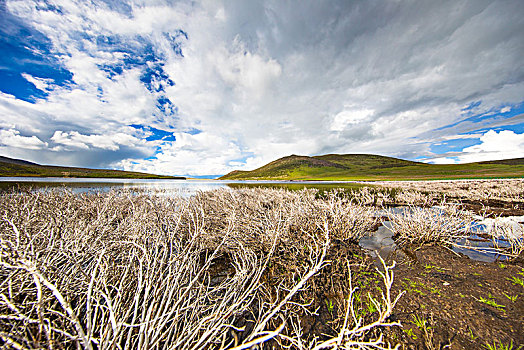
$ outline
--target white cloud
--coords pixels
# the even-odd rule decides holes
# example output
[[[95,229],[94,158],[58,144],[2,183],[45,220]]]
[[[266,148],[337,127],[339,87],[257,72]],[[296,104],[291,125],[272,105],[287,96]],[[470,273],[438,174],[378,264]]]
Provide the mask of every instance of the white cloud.
[[[201,133],[196,135],[192,135],[185,133],[176,133],[175,135],[177,142],[165,145],[160,153],[156,154],[154,159],[142,160],[144,159],[133,159],[123,160],[119,165],[126,169],[136,171],[144,171],[154,169],[156,173],[184,174],[201,175],[212,175],[223,174],[229,169],[227,164],[237,158],[241,157],[241,151],[237,145],[225,139],[211,134]],[[207,160],[203,167],[202,160],[207,158]]]
[[[436,164],[452,164],[478,162],[494,160],[517,158],[524,157],[524,134],[519,134],[509,130],[502,130],[498,132],[494,130],[490,130],[481,135],[472,135],[479,140],[480,144],[464,148],[462,151],[444,153],[441,157],[428,158],[425,162]]]
[[[331,130],[336,131],[343,131],[346,127],[363,122],[368,118],[373,115],[374,111],[370,109],[364,109],[362,110],[345,110],[341,112],[334,116],[333,121],[331,125]]]
[[[497,133],[496,131],[490,130],[480,137],[481,144],[465,148],[462,150],[462,154],[457,156],[461,163],[468,162],[486,161],[491,160],[506,159],[524,157],[524,134],[518,134],[510,130],[503,130]]]
[[[228,50],[224,47],[218,48],[212,55],[211,62],[225,83],[235,89],[239,95],[245,94],[251,97],[258,97],[264,94],[272,82],[280,76],[282,69],[279,63],[272,59],[266,59],[257,54],[250,53],[239,40],[237,36],[233,41],[231,50]]]
[[[9,129],[9,130],[2,129],[0,132],[0,145],[9,147],[36,150],[42,149],[47,146],[47,143],[41,141],[38,137],[34,136],[22,136],[18,130]]]
[[[138,146],[144,142],[130,135],[123,133],[116,133],[105,135],[84,135],[75,131],[69,132],[58,131],[57,130],[50,139],[56,144],[71,147],[84,149],[97,148],[114,151],[119,150],[121,146]]]
[[[425,163],[436,164],[457,164],[459,163],[458,159],[453,158],[449,157],[439,157],[430,159],[424,161]]]
[[[462,134],[491,127],[469,121],[448,129],[442,128],[468,118],[468,113],[480,113],[495,110],[505,113],[522,100],[524,69],[520,61],[524,53],[522,12],[524,8],[521,2],[489,2],[479,1],[358,3],[342,1],[301,3],[272,1],[134,1],[113,3],[58,0],[54,2],[62,12],[48,11],[27,1],[10,1],[6,2],[8,10],[47,36],[53,45],[53,53],[73,75],[74,84],[62,86],[28,75],[24,76],[39,88],[48,90],[49,96],[32,104],[0,93],[0,127],[36,137],[51,148],[45,157],[68,162],[85,161],[95,162],[97,156],[127,169],[170,174],[222,174],[238,168],[254,168],[283,155],[363,152],[405,157],[429,155],[431,143],[448,139],[476,137]],[[152,92],[142,82],[146,66],[152,67],[156,62],[123,64],[137,58],[125,48],[148,49],[175,85],[168,86],[159,79],[152,81]],[[150,126],[175,133],[175,142],[146,142],[130,124]],[[159,97],[168,97],[178,109],[177,113],[164,113],[157,107]],[[184,56],[179,56],[167,34],[175,34],[180,28],[189,36],[177,39]],[[464,151],[464,157],[478,157],[499,152],[476,148]],[[112,76],[103,67],[119,65],[123,70]],[[43,153],[27,152],[21,156],[37,161]],[[483,101],[480,105],[468,111],[461,110],[474,101]],[[107,48],[105,39],[120,43]],[[195,135],[184,133],[195,129],[202,131]],[[52,147],[61,147],[61,152],[50,151]],[[165,93],[157,91],[164,83]],[[143,160],[155,154],[157,159]],[[125,11],[114,10],[121,6]]]
[[[473,134],[468,134],[452,135],[454,134],[444,136],[440,139],[445,140],[450,140],[469,139],[479,139],[481,136],[481,134],[477,133],[471,133]]]
[[[46,79],[42,78],[34,77],[29,74],[25,73],[22,73],[22,75],[25,79],[33,84],[36,88],[40,90],[45,91],[51,86],[53,85],[53,79]]]

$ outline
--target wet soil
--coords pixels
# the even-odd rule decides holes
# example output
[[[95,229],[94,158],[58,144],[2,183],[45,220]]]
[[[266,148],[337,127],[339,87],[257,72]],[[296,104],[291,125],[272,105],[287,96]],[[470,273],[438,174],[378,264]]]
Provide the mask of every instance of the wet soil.
[[[400,349],[490,349],[517,349],[524,344],[524,255],[510,261],[480,262],[440,245],[395,249],[387,259],[389,263],[396,261],[392,298],[404,291],[389,320],[401,322],[402,327],[381,328],[384,338],[390,344],[400,344]],[[364,317],[364,322],[369,323],[377,319],[378,314],[371,306],[369,296],[377,298],[383,290],[382,278],[376,270],[379,266],[376,256],[354,242],[333,240],[326,259],[331,262],[309,281],[308,288],[297,294],[292,301],[298,304],[307,305],[308,313],[298,307],[293,312],[299,316],[304,339],[325,339],[337,335],[344,320],[346,301],[349,294],[349,281],[358,288],[354,300],[356,315]],[[263,281],[274,298],[277,287],[286,281],[291,285],[291,281],[304,267],[308,255],[304,252],[288,251],[284,250],[273,258]],[[491,203],[494,209],[491,213],[514,215],[524,215],[524,209],[503,207],[498,203]],[[247,315],[237,326],[246,330],[234,335],[241,340],[252,328],[252,315]],[[282,348],[275,342],[269,342],[262,348],[273,349]],[[232,273],[232,271],[226,269],[213,273],[217,275]],[[367,336],[375,339],[380,335],[378,331]],[[226,261],[219,261],[218,266],[227,265]],[[279,324],[271,324],[269,328],[274,329]]]
[[[485,263],[473,260],[439,245],[435,245],[394,251],[388,259],[389,263],[395,261],[393,290],[391,294],[393,298],[401,292],[405,292],[394,309],[389,321],[399,321],[403,327],[382,328],[384,339],[392,344],[400,344],[400,349],[485,349],[487,345],[513,345],[513,350],[524,344],[524,286],[518,283],[524,283],[524,260]],[[309,312],[303,312],[298,307],[294,314],[299,315],[304,339],[326,339],[337,334],[344,320],[346,301],[349,293],[350,267],[352,286],[358,288],[354,301],[356,314],[363,317],[365,322],[370,323],[377,319],[378,313],[370,307],[369,295],[378,298],[383,290],[382,278],[377,271],[380,265],[367,251],[354,243],[334,240],[328,252],[329,264],[308,282],[309,287],[298,294],[292,301],[308,306]],[[273,261],[263,281],[269,287],[282,283],[282,275],[291,276],[298,271],[301,259],[291,254],[286,258],[281,255]],[[253,326],[246,314],[246,319],[237,325],[249,332]],[[271,341],[263,347],[269,349],[277,349],[281,346]],[[379,337],[379,332],[368,335],[369,339]],[[243,339],[243,332],[236,334],[239,339]]]
[[[524,279],[524,266],[523,261],[486,263],[472,260],[464,256],[456,254],[442,246],[431,246],[420,248],[408,254],[402,254],[395,269],[395,283],[393,287],[395,291],[405,290],[406,292],[395,308],[392,318],[401,322],[404,328],[392,328],[386,331],[387,337],[391,342],[400,342],[403,349],[441,349],[445,347],[452,349],[480,349],[495,343],[508,345],[512,343],[515,349],[524,344],[524,285],[520,285]]]
[[[497,200],[485,200],[481,201],[475,200],[461,199],[460,201],[465,209],[470,210],[478,214],[492,214],[496,216],[500,216],[504,217],[509,216],[520,216],[524,215],[524,202],[512,202]]]

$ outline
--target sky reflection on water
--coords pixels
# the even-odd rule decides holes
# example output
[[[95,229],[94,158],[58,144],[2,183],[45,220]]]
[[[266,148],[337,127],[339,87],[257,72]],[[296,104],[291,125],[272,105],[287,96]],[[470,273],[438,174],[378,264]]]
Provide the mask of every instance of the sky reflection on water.
[[[52,178],[30,177],[6,177],[0,179],[0,189],[6,190],[13,189],[24,189],[31,188],[35,189],[64,188],[69,189],[76,193],[81,193],[95,191],[101,191],[103,192],[115,189],[122,189],[144,191],[161,191],[165,194],[169,194],[186,196],[190,196],[200,191],[209,191],[222,188],[229,189],[252,187],[257,187],[284,188],[292,190],[299,190],[305,188],[315,188],[321,190],[330,190],[339,188],[350,189],[356,189],[366,185],[352,182],[310,181],[303,181],[299,182],[293,181],[228,181],[206,180],[180,180],[158,179],[116,179],[94,178]]]

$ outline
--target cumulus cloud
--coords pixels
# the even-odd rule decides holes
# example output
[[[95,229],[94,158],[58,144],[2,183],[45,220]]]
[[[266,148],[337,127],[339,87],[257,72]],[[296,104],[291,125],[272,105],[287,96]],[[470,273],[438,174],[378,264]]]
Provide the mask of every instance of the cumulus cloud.
[[[503,130],[498,132],[494,130],[490,130],[481,135],[472,135],[479,139],[480,143],[469,147],[463,148],[461,152],[450,152],[441,157],[436,157],[428,161],[435,164],[442,164],[465,163],[486,161],[504,159],[519,158],[524,157],[524,133],[516,133],[510,130]]]
[[[504,130],[497,133],[495,130],[490,130],[480,137],[481,144],[465,148],[461,151],[464,153],[457,157],[463,162],[468,162],[500,159],[524,157],[524,134],[518,134],[510,130]]]
[[[24,74],[25,79],[48,94],[31,103],[6,94],[0,94],[0,127],[3,131],[18,130],[32,140],[38,140],[48,148],[2,148],[6,151],[36,162],[40,159],[97,165],[96,158],[103,159],[104,166],[168,174],[189,175],[222,174],[235,169],[251,169],[279,157],[291,154],[356,153],[373,153],[410,158],[420,157],[439,158],[431,150],[431,144],[467,133],[520,122],[497,116],[475,120],[472,116],[496,112],[510,115],[522,101],[524,82],[523,54],[524,3],[516,1],[454,1],[358,2],[336,1],[284,2],[271,0],[249,1],[90,1],[57,0],[53,7],[28,1],[8,0],[6,7],[9,12],[44,35],[52,45],[50,54],[71,74],[70,82],[60,83],[30,74]],[[174,141],[147,141],[148,134],[129,125],[150,126],[174,134]],[[465,149],[462,161],[483,154],[504,154],[486,149]],[[499,135],[495,141],[486,140],[486,145],[502,142]]]
[[[35,136],[22,136],[18,130],[11,129],[7,130],[3,129],[4,130],[0,130],[0,143],[3,147],[1,148],[9,147],[35,150],[39,150],[47,146],[47,143],[45,143]]]
[[[204,133],[193,135],[185,133],[175,133],[177,141],[164,146],[161,152],[151,159],[129,159],[122,161],[121,166],[127,169],[138,171],[144,171],[154,168],[157,172],[166,173],[186,173],[196,175],[215,175],[222,174],[228,170],[228,162],[237,157],[241,156],[241,152],[239,148],[235,143],[213,135]],[[204,168],[201,163],[203,159],[206,159]]]
[[[336,131],[342,131],[350,125],[358,124],[365,120],[369,117],[373,115],[374,111],[367,109],[362,110],[345,110],[335,115],[332,122],[331,126],[331,130]]]
[[[69,132],[58,131],[57,130],[51,138],[54,143],[68,147],[80,148],[83,149],[98,148],[107,150],[116,151],[120,149],[120,146],[136,146],[140,144],[140,140],[130,135],[123,133],[116,133],[108,135],[84,135],[75,131]],[[57,150],[63,150],[63,148],[59,146]]]

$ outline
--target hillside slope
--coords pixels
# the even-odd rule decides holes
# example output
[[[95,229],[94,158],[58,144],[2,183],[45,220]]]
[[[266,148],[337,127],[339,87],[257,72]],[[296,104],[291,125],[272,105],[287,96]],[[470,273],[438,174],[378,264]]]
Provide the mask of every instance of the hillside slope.
[[[186,179],[183,177],[177,177],[156,175],[144,173],[115,170],[66,167],[41,165],[27,161],[0,156],[0,177],[74,177],[97,178],[119,178],[154,179]]]
[[[234,171],[218,179],[225,180],[245,180],[249,179],[260,180],[385,180],[440,179],[481,178],[516,177],[524,177],[524,158],[463,164],[429,164],[376,155],[362,154],[330,154],[312,157],[293,155],[281,158],[252,171]]]

